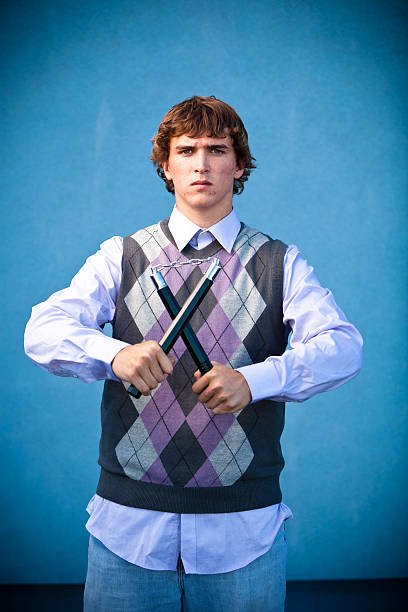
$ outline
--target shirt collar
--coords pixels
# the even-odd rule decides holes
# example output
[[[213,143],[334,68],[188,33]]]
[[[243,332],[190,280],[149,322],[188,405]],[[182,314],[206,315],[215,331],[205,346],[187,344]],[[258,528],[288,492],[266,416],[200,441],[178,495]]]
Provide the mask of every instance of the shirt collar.
[[[235,241],[241,226],[234,208],[228,215],[212,226],[207,229],[227,252],[231,253]],[[168,226],[178,248],[181,252],[191,240],[192,238],[201,228],[186,217],[174,206],[173,210],[170,217]]]

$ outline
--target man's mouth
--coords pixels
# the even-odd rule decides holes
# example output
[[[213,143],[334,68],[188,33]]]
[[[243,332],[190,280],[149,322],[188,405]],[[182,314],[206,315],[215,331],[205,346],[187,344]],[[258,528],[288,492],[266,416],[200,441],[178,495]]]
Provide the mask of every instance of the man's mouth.
[[[193,181],[192,185],[203,185],[203,186],[207,185],[211,185],[212,183],[206,180],[199,180],[194,182]]]

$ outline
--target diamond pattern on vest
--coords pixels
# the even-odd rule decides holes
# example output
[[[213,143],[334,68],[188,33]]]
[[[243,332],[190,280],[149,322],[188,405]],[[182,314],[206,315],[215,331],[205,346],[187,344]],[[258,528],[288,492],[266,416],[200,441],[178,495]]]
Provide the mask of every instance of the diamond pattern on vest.
[[[126,475],[133,479],[160,484],[193,487],[233,485],[245,472],[255,455],[239,419],[240,412],[224,415],[215,415],[198,401],[191,389],[195,367],[180,337],[173,349],[177,359],[173,374],[148,396],[137,400],[131,398],[138,416],[116,446],[116,455]],[[210,359],[235,367],[253,363],[245,343],[248,336],[259,336],[259,342],[264,343],[256,324],[267,306],[254,283],[251,261],[259,248],[269,238],[247,227],[239,236],[230,255],[222,249],[217,254],[221,261],[222,269],[200,307],[191,320],[191,324]],[[135,274],[124,300],[138,333],[146,340],[152,339],[159,340],[171,321],[153,287],[149,267],[137,268],[139,264],[131,259],[130,264]],[[143,261],[148,260],[152,266],[184,258],[159,228],[159,224],[135,234],[133,238],[139,245]],[[203,275],[204,267],[183,266],[176,268],[168,268],[163,271],[166,281],[181,305]],[[258,260],[256,269],[258,276],[263,272]]]

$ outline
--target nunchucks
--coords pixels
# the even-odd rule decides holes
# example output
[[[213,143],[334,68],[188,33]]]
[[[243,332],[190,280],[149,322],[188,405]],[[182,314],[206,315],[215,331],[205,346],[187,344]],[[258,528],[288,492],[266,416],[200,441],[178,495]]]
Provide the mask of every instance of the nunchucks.
[[[181,333],[181,336],[188,350],[201,374],[205,374],[213,367],[206,353],[189,323],[187,323]],[[156,286],[158,294],[172,319],[176,317],[180,310],[180,307],[175,297],[168,286],[163,276],[156,266],[152,268],[152,278]]]
[[[205,352],[188,323],[190,319],[202,301],[209,290],[216,276],[221,268],[218,258],[213,258],[213,263],[199,282],[189,297],[181,308],[172,294],[159,270],[153,267],[152,276],[158,289],[160,297],[169,313],[174,318],[168,329],[159,342],[159,344],[165,353],[168,354],[174,345],[180,335],[182,335],[188,349],[192,355],[195,362],[199,368],[201,373],[208,371],[212,366]],[[131,395],[137,399],[141,397],[141,393],[134,385],[130,385],[127,390]],[[195,259],[185,263],[196,263]]]

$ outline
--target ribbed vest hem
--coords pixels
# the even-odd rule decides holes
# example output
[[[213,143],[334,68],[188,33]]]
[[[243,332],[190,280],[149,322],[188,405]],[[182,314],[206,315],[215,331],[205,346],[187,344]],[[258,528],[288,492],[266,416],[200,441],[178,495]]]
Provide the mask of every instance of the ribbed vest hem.
[[[231,486],[219,487],[180,487],[147,483],[133,480],[125,476],[109,472],[102,468],[96,494],[104,498],[122,505],[173,513],[190,513],[197,514],[237,512],[270,506],[281,502],[282,496],[279,484],[279,474],[271,477],[239,482]]]

